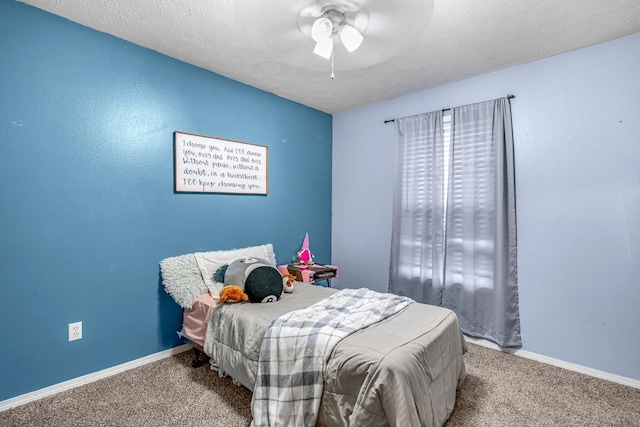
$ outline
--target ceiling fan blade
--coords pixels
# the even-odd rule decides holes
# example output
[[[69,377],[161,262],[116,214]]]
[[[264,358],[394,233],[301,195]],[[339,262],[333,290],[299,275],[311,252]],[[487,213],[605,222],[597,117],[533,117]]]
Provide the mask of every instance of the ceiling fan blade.
[[[315,3],[304,7],[299,13],[299,17],[304,18],[318,18],[322,15],[322,11],[323,7],[320,5],[316,3]]]
[[[313,25],[315,21],[322,16],[323,7],[319,3],[314,3],[304,7],[299,13],[298,16],[298,27],[302,33],[306,36],[311,36],[311,30]]]

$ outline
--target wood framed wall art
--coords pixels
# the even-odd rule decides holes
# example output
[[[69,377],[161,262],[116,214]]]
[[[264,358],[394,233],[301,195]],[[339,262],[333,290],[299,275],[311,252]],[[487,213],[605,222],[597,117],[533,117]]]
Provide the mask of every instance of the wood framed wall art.
[[[260,145],[175,131],[174,136],[174,192],[209,193],[262,194],[268,194],[268,147]]]

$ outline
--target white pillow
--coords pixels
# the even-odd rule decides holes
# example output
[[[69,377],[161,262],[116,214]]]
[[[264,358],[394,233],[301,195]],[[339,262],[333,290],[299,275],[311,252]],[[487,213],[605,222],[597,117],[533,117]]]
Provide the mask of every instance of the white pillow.
[[[224,284],[214,280],[213,276],[221,266],[229,264],[237,259],[249,257],[261,258],[269,261],[276,268],[276,262],[275,255],[272,244],[249,247],[241,249],[214,251],[210,252],[199,252],[194,254],[205,284],[211,294],[215,298],[219,298],[219,293]]]

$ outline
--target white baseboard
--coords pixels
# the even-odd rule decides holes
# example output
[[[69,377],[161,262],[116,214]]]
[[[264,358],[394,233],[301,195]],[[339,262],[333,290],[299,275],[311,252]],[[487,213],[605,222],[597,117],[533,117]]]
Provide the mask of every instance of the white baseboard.
[[[190,344],[186,344],[143,357],[132,361],[66,381],[38,390],[8,399],[0,402],[0,412],[6,410],[55,394],[80,386],[132,369],[150,363],[190,350],[193,346]]]
[[[524,350],[519,349],[503,348],[492,342],[483,339],[479,339],[465,336],[465,340],[470,343],[505,352],[529,359],[580,373],[628,386],[640,389],[640,380],[625,377],[591,368],[557,359]]]

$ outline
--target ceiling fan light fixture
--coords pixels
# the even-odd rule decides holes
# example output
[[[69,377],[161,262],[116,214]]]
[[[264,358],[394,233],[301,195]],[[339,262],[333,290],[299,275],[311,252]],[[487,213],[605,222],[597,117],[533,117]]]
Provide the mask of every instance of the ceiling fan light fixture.
[[[332,37],[327,37],[329,38],[325,38],[318,40],[314,48],[313,53],[322,57],[326,59],[330,59],[332,54],[333,46],[333,41]]]
[[[363,37],[361,33],[357,29],[350,25],[344,23],[340,30],[340,37],[343,44],[348,52],[352,52],[359,48],[363,41]]]
[[[324,40],[330,39],[333,31],[333,25],[331,21],[325,17],[321,17],[314,22],[312,27],[311,32],[312,39],[318,43]]]

